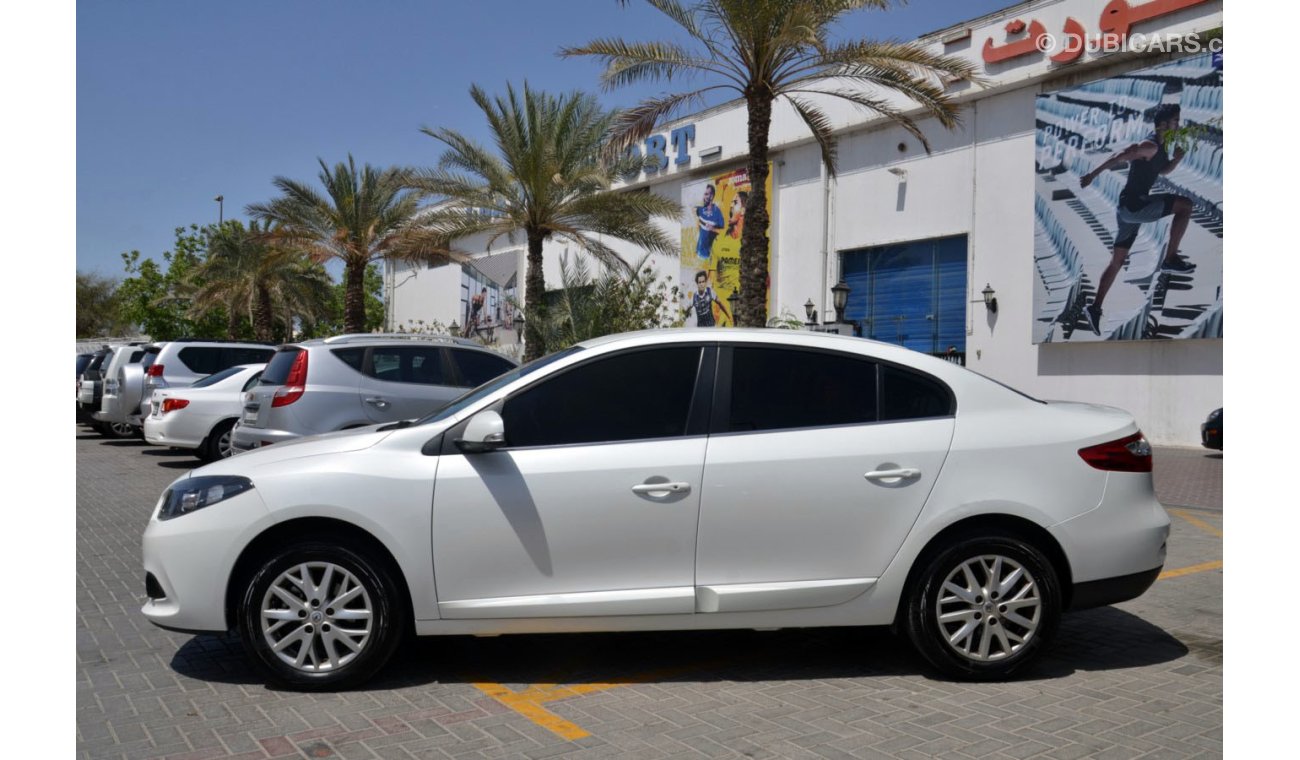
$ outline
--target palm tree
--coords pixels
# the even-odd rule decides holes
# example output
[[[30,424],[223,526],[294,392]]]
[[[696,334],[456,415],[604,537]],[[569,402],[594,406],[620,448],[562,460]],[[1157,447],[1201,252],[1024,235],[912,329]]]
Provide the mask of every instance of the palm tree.
[[[241,317],[248,316],[257,340],[268,343],[275,340],[277,323],[282,327],[281,336],[290,332],[295,317],[308,325],[325,315],[321,312],[328,299],[331,282],[323,267],[311,263],[302,253],[279,246],[272,231],[252,221],[247,228],[237,220],[231,220],[209,232],[207,258],[195,273],[190,312],[196,317],[224,308],[228,321],[228,338],[236,338]]]
[[[403,259],[440,264],[446,257],[441,250],[407,242],[413,218],[418,210],[418,199],[404,184],[404,173],[396,168],[380,169],[367,164],[359,171],[350,154],[347,161],[335,164],[331,170],[321,159],[318,178],[324,189],[324,195],[303,183],[280,176],[272,181],[282,195],[267,203],[249,205],[245,212],[276,228],[273,234],[278,241],[304,251],[318,264],[334,260],[343,262],[345,288],[344,329],[349,332],[362,332],[365,324],[364,277],[367,264],[382,259]]]
[[[731,90],[744,99],[748,110],[749,176],[752,188],[745,205],[745,223],[741,243],[741,290],[737,324],[762,327],[766,321],[768,226],[766,187],[768,172],[768,143],[773,104],[780,97],[789,103],[815,136],[829,174],[836,174],[835,147],[832,122],[819,104],[824,97],[844,100],[898,123],[930,150],[929,142],[911,117],[888,99],[891,93],[903,94],[949,130],[958,125],[957,108],[944,93],[944,80],[974,80],[975,67],[963,59],[932,54],[915,44],[866,40],[831,42],[829,29],[848,12],[863,8],[887,8],[891,0],[697,0],[689,5],[677,0],[645,0],[686,32],[694,43],[689,47],[669,42],[629,42],[616,38],[594,40],[582,46],[561,49],[561,56],[596,56],[607,65],[600,79],[606,90],[637,83],[668,81],[692,75],[707,75],[714,83],[689,91],[650,98],[624,113],[617,123],[615,145],[628,145],[649,135],[657,124],[687,106],[700,106],[710,92]]]
[[[543,243],[550,238],[571,242],[608,267],[629,272],[629,266],[601,237],[606,236],[631,243],[645,251],[668,253],[676,250],[676,242],[653,218],[678,220],[681,207],[674,201],[649,193],[611,193],[613,180],[628,169],[627,164],[602,161],[602,149],[616,114],[601,110],[593,96],[576,92],[557,96],[534,90],[525,83],[522,97],[509,85],[506,96],[491,98],[475,84],[469,94],[486,117],[497,148],[493,153],[454,130],[423,128],[423,132],[447,146],[436,168],[410,171],[409,182],[421,195],[441,200],[424,220],[428,238],[422,250],[446,249],[444,242],[484,233],[489,247],[503,236],[512,242],[520,233],[527,240],[526,303],[539,316],[544,315]],[[545,336],[530,319],[526,327],[526,360],[546,353]]]

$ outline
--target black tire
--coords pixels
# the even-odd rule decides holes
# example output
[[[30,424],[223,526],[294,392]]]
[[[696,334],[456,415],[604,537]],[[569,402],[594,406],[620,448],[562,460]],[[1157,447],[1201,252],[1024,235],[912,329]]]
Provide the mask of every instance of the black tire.
[[[388,568],[365,551],[317,537],[277,550],[258,566],[246,583],[238,614],[243,645],[276,682],[306,690],[342,689],[357,686],[372,677],[387,662],[407,631],[407,607]],[[333,567],[332,578],[314,606],[311,591],[295,587],[289,577],[306,564],[313,583],[323,583],[326,564]],[[292,606],[270,590],[277,581],[303,601],[301,609]],[[352,582],[364,590],[337,610],[329,605],[329,598],[354,589]],[[263,629],[263,603],[280,615],[294,615],[296,619],[273,622]],[[354,619],[361,602],[371,612],[368,621]],[[345,638],[358,646],[354,649],[326,642],[331,636],[336,643]],[[279,655],[272,649],[273,642],[286,644]],[[300,666],[282,659],[280,655],[300,661]],[[330,662],[331,648],[339,661]]]
[[[1060,624],[1062,597],[1057,573],[1045,555],[1026,540],[1008,536],[964,537],[930,558],[907,592],[904,630],[923,658],[944,675],[961,680],[983,681],[1005,679],[1030,666],[1046,649]],[[1006,595],[998,599],[998,588],[989,582],[994,566],[1003,582],[1012,581],[1017,564],[1021,570],[1020,580],[1001,592]],[[966,598],[944,588],[944,583],[957,573],[956,584],[971,595]],[[949,619],[939,621],[941,612]],[[963,566],[972,574],[965,576]],[[1038,599],[1036,607],[1029,600]]]
[[[113,439],[125,439],[135,437],[137,429],[133,426],[126,423],[117,423],[99,422],[97,430],[104,436]]]
[[[210,433],[199,450],[200,459],[206,462],[211,462],[226,458],[233,454],[230,445],[229,437],[236,421],[235,419],[228,419],[217,424]],[[226,440],[225,452],[223,453],[221,443],[224,436]]]

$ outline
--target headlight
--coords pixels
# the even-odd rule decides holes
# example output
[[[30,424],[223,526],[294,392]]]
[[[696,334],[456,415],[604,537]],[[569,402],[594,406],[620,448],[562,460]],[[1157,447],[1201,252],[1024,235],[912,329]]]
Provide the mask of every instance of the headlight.
[[[254,488],[252,482],[246,477],[230,475],[218,475],[216,476],[199,476],[179,481],[171,486],[163,495],[158,513],[158,520],[165,520],[184,515],[214,504]]]

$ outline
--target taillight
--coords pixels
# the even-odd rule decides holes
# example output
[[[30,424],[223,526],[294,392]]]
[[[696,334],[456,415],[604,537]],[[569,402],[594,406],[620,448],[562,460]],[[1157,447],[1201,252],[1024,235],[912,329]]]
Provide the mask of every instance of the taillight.
[[[283,385],[274,392],[272,399],[272,407],[281,407],[294,403],[304,394],[308,363],[308,354],[307,350],[301,350],[295,358]]]
[[[178,398],[165,398],[162,403],[161,412],[165,414],[171,411],[182,409],[187,407],[190,402],[186,399]]]
[[[1080,449],[1079,454],[1083,460],[1096,469],[1121,472],[1152,472],[1152,453],[1149,441],[1139,432],[1124,438]]]
[[[152,364],[147,371],[147,375],[151,377],[162,377],[164,366],[160,364]]]

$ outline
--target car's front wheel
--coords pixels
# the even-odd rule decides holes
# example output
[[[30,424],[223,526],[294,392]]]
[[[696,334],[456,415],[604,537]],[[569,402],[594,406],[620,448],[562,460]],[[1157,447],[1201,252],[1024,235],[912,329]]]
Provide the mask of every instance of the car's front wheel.
[[[1032,663],[1045,649],[1057,629],[1063,603],[1058,577],[1050,561],[1032,544],[1019,538],[990,536],[960,540],[931,558],[909,591],[904,628],[920,654],[946,676],[970,680],[994,680],[1008,677]]]
[[[406,606],[388,569],[365,551],[314,539],[282,549],[267,557],[247,583],[240,610],[241,633],[246,648],[266,667],[277,681],[305,689],[334,689],[355,686],[370,678],[386,663],[402,637],[406,626]]]

